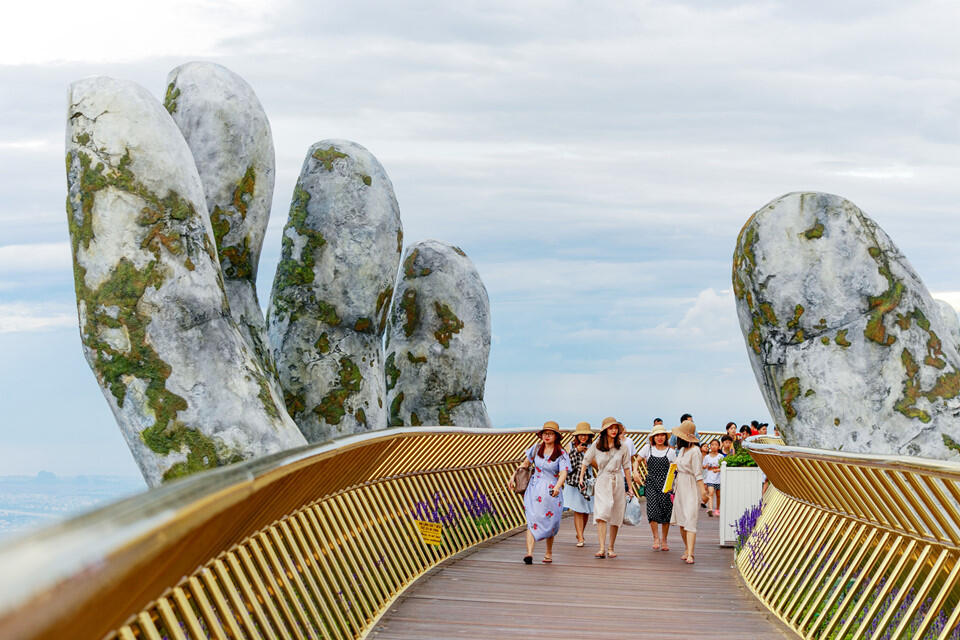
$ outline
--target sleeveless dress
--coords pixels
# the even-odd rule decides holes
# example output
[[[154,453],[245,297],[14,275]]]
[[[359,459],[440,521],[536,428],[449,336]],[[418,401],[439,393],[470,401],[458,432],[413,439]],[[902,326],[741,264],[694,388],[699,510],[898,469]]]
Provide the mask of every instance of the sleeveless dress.
[[[664,524],[670,524],[673,507],[673,503],[670,498],[670,494],[666,494],[662,491],[673,456],[669,455],[674,450],[668,449],[665,455],[653,455],[652,450],[646,460],[647,472],[645,487],[645,495],[647,503],[646,509],[648,521]]]
[[[593,502],[590,496],[583,494],[577,485],[577,481],[584,453],[580,453],[572,444],[567,452],[570,459],[571,466],[566,483],[563,489],[563,504],[564,508],[578,513],[589,514],[593,513]],[[588,466],[586,470],[585,478],[593,477],[593,468]]]
[[[683,450],[677,457],[677,476],[674,483],[675,498],[671,518],[671,524],[676,524],[691,532],[696,532],[700,506],[700,493],[696,482],[702,479],[702,453],[698,447],[692,446]]]
[[[570,459],[565,451],[553,462],[536,454],[541,444],[537,443],[527,450],[526,457],[532,463],[534,470],[524,494],[524,505],[528,529],[536,541],[555,536],[560,527],[563,508],[563,491],[555,497],[551,495],[551,491],[557,483],[561,471],[570,471]]]

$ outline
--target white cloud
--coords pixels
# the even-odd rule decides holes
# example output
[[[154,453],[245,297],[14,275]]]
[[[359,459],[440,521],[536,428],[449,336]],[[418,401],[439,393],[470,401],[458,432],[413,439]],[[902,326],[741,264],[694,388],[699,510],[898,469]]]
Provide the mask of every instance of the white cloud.
[[[77,325],[77,311],[65,305],[21,303],[6,303],[0,305],[0,333],[14,333],[43,331],[63,328]]]
[[[72,267],[72,260],[69,243],[46,243],[24,244],[0,246],[0,276],[13,272],[15,273],[49,271],[59,271],[68,272]]]
[[[485,263],[478,267],[484,281],[491,294],[510,294],[523,293],[539,299],[546,297],[554,299],[568,298],[577,292],[592,292],[600,290],[627,290],[643,285],[649,285],[654,279],[642,262],[580,260],[572,259],[535,259],[519,261]]]

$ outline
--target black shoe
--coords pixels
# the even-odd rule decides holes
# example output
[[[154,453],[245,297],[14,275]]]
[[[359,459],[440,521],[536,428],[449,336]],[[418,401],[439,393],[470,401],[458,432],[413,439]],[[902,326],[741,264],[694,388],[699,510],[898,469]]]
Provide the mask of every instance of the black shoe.
[[[528,565],[532,565],[532,556],[523,556],[523,562]]]

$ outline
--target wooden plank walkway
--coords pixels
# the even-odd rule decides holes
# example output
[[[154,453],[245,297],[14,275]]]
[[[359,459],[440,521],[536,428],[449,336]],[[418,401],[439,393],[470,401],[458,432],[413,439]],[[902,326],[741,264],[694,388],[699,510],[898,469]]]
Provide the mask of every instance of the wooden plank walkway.
[[[744,588],[733,565],[733,550],[719,547],[718,522],[701,511],[694,566],[682,564],[679,530],[670,529],[670,552],[652,552],[649,525],[620,528],[616,559],[595,559],[596,527],[588,524],[585,547],[576,549],[572,517],[565,518],[554,547],[554,564],[540,564],[545,544],[537,543],[533,566],[523,565],[524,533],[482,547],[476,552],[440,569],[411,588],[400,602],[387,612],[370,636],[378,640],[425,638],[527,639],[532,637],[639,638],[780,640],[795,637]]]

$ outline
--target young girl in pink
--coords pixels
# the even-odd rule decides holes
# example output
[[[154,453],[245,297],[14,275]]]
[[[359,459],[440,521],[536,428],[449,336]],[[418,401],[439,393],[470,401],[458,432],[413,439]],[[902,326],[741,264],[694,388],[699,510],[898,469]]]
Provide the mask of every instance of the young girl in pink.
[[[714,440],[709,443],[709,454],[703,457],[703,478],[709,498],[709,502],[712,506],[712,510],[708,511],[708,515],[715,516],[719,516],[720,494],[720,462],[723,456],[720,455],[720,444],[718,440]]]

